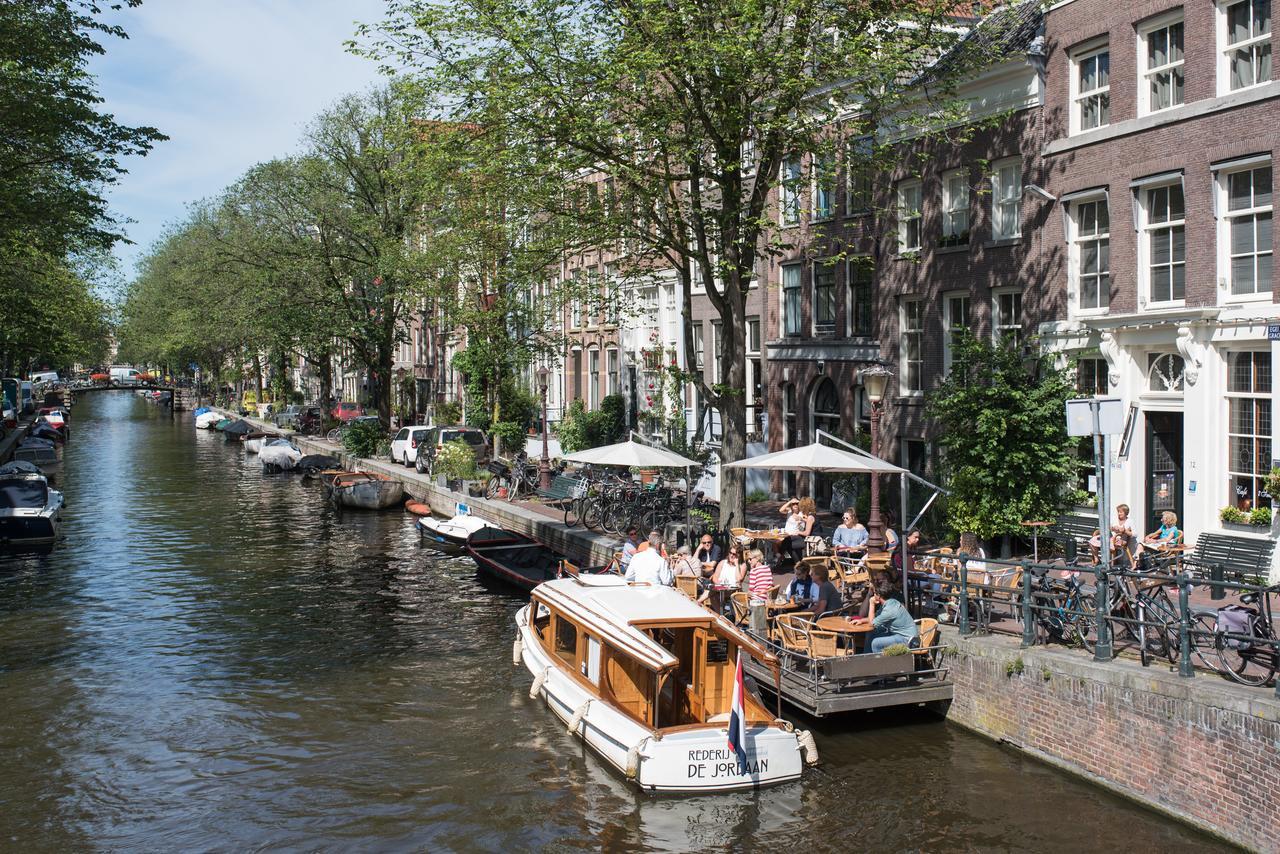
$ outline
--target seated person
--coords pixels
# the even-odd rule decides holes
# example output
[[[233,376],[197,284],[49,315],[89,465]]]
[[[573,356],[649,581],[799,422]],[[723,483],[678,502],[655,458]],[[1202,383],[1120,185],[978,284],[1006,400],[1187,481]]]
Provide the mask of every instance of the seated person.
[[[1131,523],[1129,519],[1130,507],[1126,504],[1118,504],[1116,508],[1117,520],[1110,527],[1111,534],[1110,539],[1114,557],[1127,564],[1134,547],[1134,535]],[[1100,558],[1101,540],[1101,534],[1095,531],[1088,543],[1093,563],[1098,563]]]
[[[629,562],[625,575],[626,582],[630,584],[639,584],[672,586],[675,582],[672,570],[662,550],[663,546],[661,535],[655,531],[650,534],[648,542],[649,547],[636,553]]]
[[[747,552],[747,559],[749,567],[747,584],[750,600],[754,603],[766,601],[774,582],[772,569],[764,561],[763,553],[756,548]]]
[[[628,528],[626,534],[626,538],[621,551],[620,566],[625,571],[628,567],[638,548],[638,530],[635,526]]]
[[[683,545],[678,548],[676,556],[672,562],[673,575],[700,578],[702,574],[702,565],[692,556],[688,545]]]
[[[796,566],[794,578],[788,585],[784,593],[787,601],[802,606],[806,606],[818,599],[818,586],[810,577],[809,567],[803,562]]]
[[[705,584],[703,592],[697,602],[704,603],[709,599],[713,589],[728,590],[735,590],[740,588],[744,569],[740,562],[741,546],[735,542],[730,545],[728,553],[725,558],[720,561],[711,577]]]
[[[781,506],[780,512],[787,517],[783,529],[785,536],[777,545],[777,554],[782,561],[794,561],[805,555],[805,538],[812,533],[815,520],[816,505],[811,498],[799,499],[793,498]]]
[[[813,581],[817,589],[813,601],[812,612],[818,617],[839,610],[844,606],[840,593],[829,579],[829,569],[825,566],[818,566],[813,571]]]
[[[832,545],[837,556],[858,554],[865,551],[868,538],[867,529],[859,522],[856,512],[852,507],[844,511],[841,524],[835,528],[832,537]]]
[[[710,574],[721,559],[721,550],[719,545],[715,544],[711,534],[703,534],[694,555],[698,562],[703,566],[706,573]]]
[[[919,629],[904,605],[898,599],[893,598],[894,588],[886,578],[877,583],[872,601],[876,610],[872,620],[873,629],[867,636],[865,651],[876,654],[895,644],[903,644],[913,649],[919,648]]]
[[[1171,511],[1165,511],[1162,515],[1160,528],[1143,538],[1143,547],[1161,550],[1177,544],[1180,534],[1177,524],[1177,515]]]

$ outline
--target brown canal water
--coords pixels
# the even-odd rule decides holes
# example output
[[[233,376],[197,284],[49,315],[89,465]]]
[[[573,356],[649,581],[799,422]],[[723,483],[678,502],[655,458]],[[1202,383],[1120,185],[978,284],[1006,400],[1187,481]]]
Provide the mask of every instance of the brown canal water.
[[[127,392],[87,394],[75,408],[62,479],[69,505],[64,540],[53,556],[0,562],[0,840],[13,850],[223,850],[286,849],[502,851],[604,849],[611,851],[767,850],[1088,851],[1119,846],[1131,851],[1207,851],[1218,847],[1211,839],[927,715],[891,713],[813,724],[824,763],[799,783],[755,793],[661,800],[640,794],[584,750],[528,692],[529,675],[511,666],[512,618],[522,600],[480,584],[472,561],[421,545],[409,516],[399,513],[334,515],[315,486],[292,475],[262,476],[256,458]]]

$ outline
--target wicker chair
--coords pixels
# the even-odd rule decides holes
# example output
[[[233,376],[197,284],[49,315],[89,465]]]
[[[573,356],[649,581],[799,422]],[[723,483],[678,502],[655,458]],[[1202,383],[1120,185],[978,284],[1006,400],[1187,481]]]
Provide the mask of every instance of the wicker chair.
[[[776,622],[779,639],[785,651],[809,654],[808,627],[809,623],[797,614],[785,614],[778,617]]]
[[[675,581],[675,588],[690,598],[696,601],[699,595],[698,578],[691,576],[676,576]]]
[[[809,643],[809,654],[813,659],[831,658],[847,654],[848,650],[841,649],[838,644],[838,635],[834,632],[811,628],[806,630]]]
[[[747,593],[739,591],[731,594],[731,601],[733,612],[733,619],[736,625],[745,625],[749,618],[750,611],[749,606],[749,597]]]

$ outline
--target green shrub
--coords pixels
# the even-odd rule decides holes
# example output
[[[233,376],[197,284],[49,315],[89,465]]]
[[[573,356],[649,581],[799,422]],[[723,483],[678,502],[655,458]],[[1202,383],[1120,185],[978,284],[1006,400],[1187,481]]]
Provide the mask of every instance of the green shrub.
[[[436,465],[437,470],[450,480],[467,479],[474,479],[477,473],[475,452],[469,444],[461,439],[445,443],[439,454]]]
[[[524,448],[525,436],[524,430],[520,424],[514,421],[502,421],[493,424],[490,430],[491,438],[500,440],[503,455],[509,455]]]
[[[1232,524],[1249,524],[1249,515],[1233,506],[1228,506],[1220,509],[1220,519],[1223,523]]]
[[[435,406],[435,420],[437,424],[444,425],[456,425],[461,421],[462,415],[461,405],[455,401],[449,401]]]
[[[766,501],[768,498],[768,494],[762,490],[757,489],[749,492],[746,498],[747,503],[756,503]]]
[[[882,656],[889,656],[893,657],[911,654],[912,651],[908,645],[900,643],[896,643],[885,648],[882,652]]]
[[[388,439],[380,423],[372,422],[353,422],[343,435],[343,444],[346,450],[354,456],[367,458],[378,455],[380,445]]]
[[[1262,527],[1270,527],[1272,520],[1272,511],[1270,507],[1264,506],[1260,506],[1253,509],[1249,515],[1249,524],[1253,526]]]

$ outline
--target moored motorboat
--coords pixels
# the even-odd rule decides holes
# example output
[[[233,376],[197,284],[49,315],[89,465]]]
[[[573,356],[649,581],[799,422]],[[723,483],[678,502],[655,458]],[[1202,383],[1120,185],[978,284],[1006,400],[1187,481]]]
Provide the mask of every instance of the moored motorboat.
[[[326,480],[326,490],[332,500],[341,506],[359,509],[376,510],[386,509],[402,502],[404,498],[404,488],[402,483],[392,479],[387,475],[375,472],[341,472],[333,475]]]
[[[198,429],[213,429],[217,423],[223,420],[224,416],[220,413],[214,410],[208,410],[195,416],[195,427]]]
[[[421,516],[417,522],[419,533],[425,538],[439,543],[457,546],[465,545],[469,536],[483,528],[494,527],[488,522],[471,514],[468,505],[458,504],[456,515],[449,519],[444,520],[429,516]]]
[[[47,477],[53,477],[60,468],[62,462],[57,443],[49,439],[32,436],[27,436],[22,439],[14,450],[13,460],[28,463],[36,467]]]
[[[647,791],[663,793],[724,792],[775,785],[800,778],[804,761],[817,761],[812,736],[771,715],[743,678],[740,657],[752,657],[772,668],[778,667],[774,656],[722,617],[705,609],[670,587],[631,586],[615,575],[581,575],[547,582],[534,590],[531,602],[516,614],[519,635],[513,655],[535,676],[531,696],[543,696],[553,713],[606,762]]]
[[[337,457],[320,454],[307,454],[298,460],[294,469],[301,471],[304,477],[314,477],[328,471],[339,469],[341,462]]]
[[[277,439],[269,442],[260,449],[258,456],[264,470],[276,472],[293,470],[298,462],[303,456],[300,450],[293,446],[286,439]]]
[[[543,582],[557,578],[561,574],[564,557],[546,545],[528,536],[493,526],[485,526],[468,535],[463,546],[468,554],[475,560],[481,573],[529,592]]]
[[[30,462],[15,461],[0,466],[0,550],[13,551],[48,551],[54,547],[64,502],[62,493],[49,487],[47,478]]]

